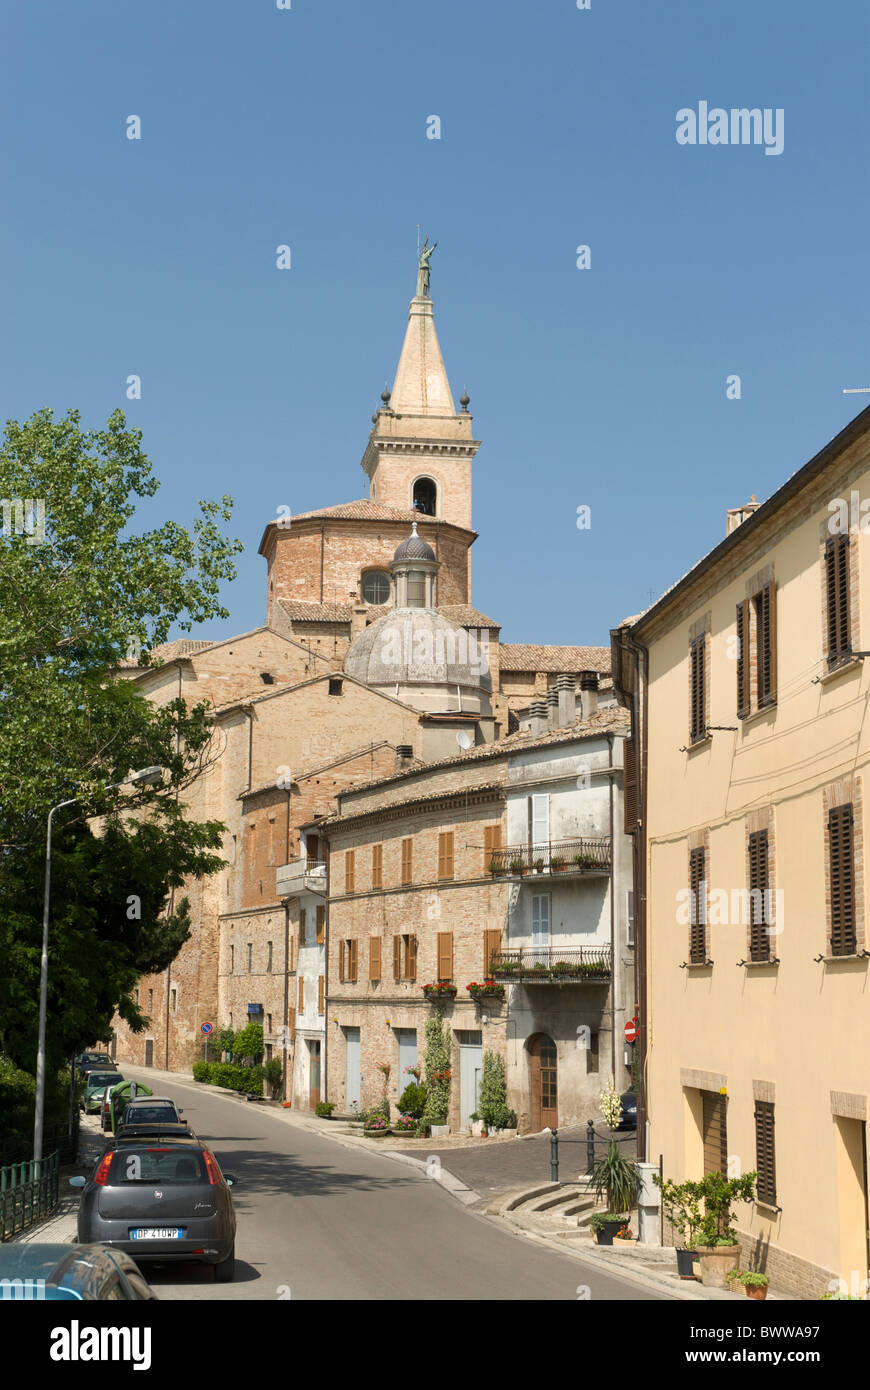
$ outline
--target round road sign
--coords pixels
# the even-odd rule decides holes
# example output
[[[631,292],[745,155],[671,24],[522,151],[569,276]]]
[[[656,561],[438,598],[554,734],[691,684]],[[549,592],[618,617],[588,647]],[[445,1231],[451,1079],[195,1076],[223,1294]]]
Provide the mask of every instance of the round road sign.
[[[209,1022],[204,1022],[201,1026],[201,1032],[206,1035],[210,1034],[213,1030],[213,1025]]]
[[[636,1041],[638,1033],[637,1021],[631,1020],[625,1024],[624,1035],[626,1042],[633,1043]]]

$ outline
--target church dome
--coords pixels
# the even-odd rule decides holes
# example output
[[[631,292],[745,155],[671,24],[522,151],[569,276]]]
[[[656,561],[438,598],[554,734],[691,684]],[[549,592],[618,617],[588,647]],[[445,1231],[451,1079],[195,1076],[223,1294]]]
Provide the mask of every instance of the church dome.
[[[412,535],[399,544],[392,559],[398,561],[413,559],[432,561],[436,559],[433,549],[417,533],[417,525],[416,520],[413,524]]]
[[[493,689],[487,651],[466,628],[457,628],[433,608],[406,607],[394,609],[365,628],[351,644],[343,663],[346,673],[367,685],[395,694],[397,686],[438,697],[439,693],[455,702],[457,687],[469,694],[469,709]]]

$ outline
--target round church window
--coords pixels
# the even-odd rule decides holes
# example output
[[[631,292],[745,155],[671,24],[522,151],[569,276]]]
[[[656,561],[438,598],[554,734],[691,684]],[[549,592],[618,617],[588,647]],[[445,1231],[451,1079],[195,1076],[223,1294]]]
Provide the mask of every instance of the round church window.
[[[387,603],[390,597],[390,577],[386,572],[372,571],[364,574],[362,581],[362,597],[365,602],[374,605],[381,605]]]

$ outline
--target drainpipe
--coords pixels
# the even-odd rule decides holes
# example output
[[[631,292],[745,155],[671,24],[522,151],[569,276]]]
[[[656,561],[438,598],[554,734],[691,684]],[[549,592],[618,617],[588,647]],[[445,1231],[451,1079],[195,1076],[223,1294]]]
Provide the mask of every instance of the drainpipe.
[[[631,727],[635,748],[639,818],[634,836],[633,859],[635,894],[635,981],[638,1033],[637,1045],[640,1065],[641,1089],[637,1098],[638,1114],[637,1133],[638,1159],[648,1160],[648,1136],[649,1122],[647,1089],[648,1027],[647,977],[648,973],[647,866],[647,847],[646,824],[647,814],[648,710],[649,658],[648,648],[626,633],[625,649],[632,653],[634,660],[631,703]],[[643,688],[642,702],[639,698],[638,688],[642,681]]]
[[[328,1038],[329,1034],[328,1023],[329,1016],[328,1003],[329,922],[329,906],[330,896],[329,879],[330,851],[328,838],[323,837],[323,851],[326,870],[323,957],[324,990],[323,1037],[321,1048],[321,1100],[328,1099]]]
[[[611,995],[611,1071],[615,1086],[616,1066],[617,991],[617,962],[615,932],[615,863],[613,761],[613,733],[608,733],[609,767],[609,826],[611,853],[610,880],[609,884],[610,894],[610,943],[612,967]]]
[[[289,987],[289,903],[285,898],[284,905],[285,922],[284,941],[284,995],[282,1029],[283,1059],[282,1066],[283,1088],[283,1100],[287,1100],[287,1059]]]

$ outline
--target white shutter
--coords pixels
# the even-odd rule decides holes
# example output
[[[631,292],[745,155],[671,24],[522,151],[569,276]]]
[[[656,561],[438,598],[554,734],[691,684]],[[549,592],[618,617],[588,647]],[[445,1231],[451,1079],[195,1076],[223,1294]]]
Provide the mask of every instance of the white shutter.
[[[532,895],[532,949],[539,949],[549,948],[550,943],[550,895]]]
[[[530,797],[531,809],[531,838],[533,846],[542,846],[544,854],[550,838],[550,831],[549,794],[534,794]]]

